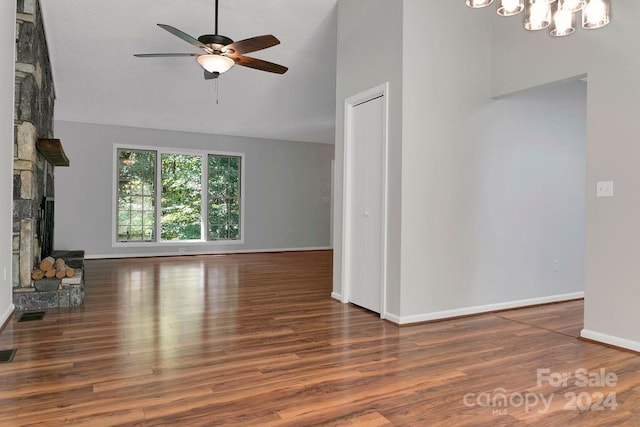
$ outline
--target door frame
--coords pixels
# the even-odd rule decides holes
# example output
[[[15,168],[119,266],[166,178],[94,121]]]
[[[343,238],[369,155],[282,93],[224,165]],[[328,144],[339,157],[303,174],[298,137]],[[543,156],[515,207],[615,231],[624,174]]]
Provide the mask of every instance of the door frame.
[[[380,293],[381,297],[380,318],[384,320],[386,313],[387,273],[387,237],[388,199],[387,195],[388,181],[388,105],[389,83],[387,82],[345,99],[344,110],[343,184],[342,193],[342,216],[343,220],[341,277],[342,289],[342,303],[348,303],[350,299],[351,284],[349,279],[350,275],[351,247],[351,223],[355,215],[351,205],[353,162],[352,156],[353,146],[353,109],[360,104],[381,97],[383,101],[382,136],[382,168],[383,186],[382,190],[381,247],[381,262],[380,271],[382,279]]]

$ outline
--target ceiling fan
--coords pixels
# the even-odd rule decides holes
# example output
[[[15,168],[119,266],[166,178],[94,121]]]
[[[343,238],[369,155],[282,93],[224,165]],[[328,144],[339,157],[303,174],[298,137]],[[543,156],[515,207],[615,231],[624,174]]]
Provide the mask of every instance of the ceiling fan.
[[[253,37],[235,42],[228,37],[218,34],[218,0],[215,0],[215,34],[206,34],[196,38],[174,27],[164,24],[157,24],[158,26],[192,45],[201,49],[206,53],[169,53],[137,54],[133,56],[140,57],[194,57],[204,70],[204,76],[205,80],[215,79],[235,65],[239,65],[263,71],[280,74],[284,74],[288,69],[284,66],[252,57],[244,56],[244,54],[257,51],[277,45],[281,42],[274,35],[266,35]]]

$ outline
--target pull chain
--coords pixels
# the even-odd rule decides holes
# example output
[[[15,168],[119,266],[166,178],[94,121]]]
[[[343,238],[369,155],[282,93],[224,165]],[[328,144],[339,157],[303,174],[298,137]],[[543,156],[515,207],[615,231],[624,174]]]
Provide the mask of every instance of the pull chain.
[[[219,92],[218,79],[215,79],[215,86],[216,100],[216,104],[219,104]]]

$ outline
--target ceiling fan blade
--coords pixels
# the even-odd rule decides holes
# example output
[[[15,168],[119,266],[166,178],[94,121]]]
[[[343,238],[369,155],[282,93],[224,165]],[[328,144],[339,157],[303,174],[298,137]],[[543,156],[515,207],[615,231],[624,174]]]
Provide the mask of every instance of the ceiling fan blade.
[[[187,57],[191,56],[192,57],[196,57],[200,55],[201,54],[193,53],[157,53],[153,54],[134,54],[135,57]]]
[[[223,52],[226,52],[226,56],[233,58],[236,58],[240,55],[247,53],[253,52],[271,47],[280,44],[280,42],[274,35],[262,35],[264,36],[259,36],[234,42],[224,47]]]
[[[176,28],[169,25],[163,24],[156,24],[161,28],[189,43],[208,52],[209,53],[213,53],[213,50],[201,42],[197,39],[182,31]]]
[[[220,73],[218,72],[212,72],[214,73],[209,72],[206,70],[204,70],[204,79],[207,80],[217,79],[219,77]]]
[[[244,56],[238,56],[235,60],[237,65],[243,66],[273,73],[282,74],[286,73],[288,69],[287,67],[281,65],[258,59],[250,57]]]

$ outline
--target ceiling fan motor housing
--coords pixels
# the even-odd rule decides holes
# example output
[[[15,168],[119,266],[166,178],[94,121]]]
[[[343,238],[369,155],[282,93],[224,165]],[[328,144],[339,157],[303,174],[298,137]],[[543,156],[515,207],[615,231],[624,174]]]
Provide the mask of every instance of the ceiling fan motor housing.
[[[198,41],[208,46],[217,51],[220,51],[221,48],[230,44],[233,43],[233,40],[225,36],[220,35],[216,34],[206,34],[198,37]]]

